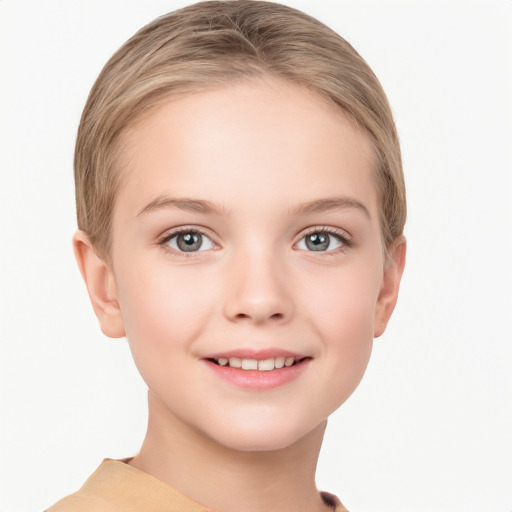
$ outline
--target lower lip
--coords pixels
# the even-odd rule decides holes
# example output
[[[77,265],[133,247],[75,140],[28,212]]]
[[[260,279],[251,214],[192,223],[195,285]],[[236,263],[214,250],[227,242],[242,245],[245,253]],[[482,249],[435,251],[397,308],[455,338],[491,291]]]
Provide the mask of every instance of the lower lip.
[[[305,370],[312,359],[306,358],[292,366],[268,371],[250,370],[245,370],[228,366],[221,366],[208,360],[204,360],[208,366],[213,371],[220,377],[239,387],[254,390],[266,390],[279,387],[299,377]]]

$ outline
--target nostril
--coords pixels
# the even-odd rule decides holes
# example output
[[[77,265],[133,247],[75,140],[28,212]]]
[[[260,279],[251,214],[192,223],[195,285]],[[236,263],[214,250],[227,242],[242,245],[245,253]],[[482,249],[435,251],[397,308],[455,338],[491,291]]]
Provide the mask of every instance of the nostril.
[[[259,316],[261,315],[255,314],[254,315],[243,313],[239,313],[235,315],[235,319],[240,320],[248,320],[253,319],[259,321],[264,321],[265,319],[264,315]],[[268,320],[281,320],[285,317],[284,316],[283,314],[278,312],[270,315],[265,318],[268,318]]]
[[[250,290],[243,293],[235,294],[227,299],[223,308],[223,312],[230,321],[245,323],[253,322],[257,324],[268,322],[275,324],[285,322],[293,316],[293,301],[286,296],[278,296],[275,292],[273,296],[270,292],[264,294],[262,293],[249,293]]]

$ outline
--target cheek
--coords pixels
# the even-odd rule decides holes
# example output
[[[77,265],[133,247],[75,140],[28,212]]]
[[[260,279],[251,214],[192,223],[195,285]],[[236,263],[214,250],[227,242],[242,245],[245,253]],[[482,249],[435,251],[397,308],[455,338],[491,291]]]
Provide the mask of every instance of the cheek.
[[[318,329],[324,332],[328,340],[343,339],[347,341],[359,339],[363,336],[373,338],[373,327],[376,303],[380,287],[380,277],[378,272],[370,266],[361,264],[358,268],[354,266],[335,269],[331,272],[320,271],[316,273],[311,272],[308,279],[303,285],[300,295],[302,302],[301,308],[314,319]]]
[[[345,391],[349,394],[353,391],[361,379],[365,371],[370,357],[373,344],[373,309],[372,304],[361,300],[357,300],[357,297],[346,296],[338,299],[336,303],[336,309],[331,310],[332,317],[326,318],[324,334],[325,349],[328,353],[332,372],[343,395]],[[348,395],[342,398],[346,399]]]
[[[135,361],[144,377],[150,364],[153,372],[158,365],[166,368],[184,354],[193,342],[203,330],[209,315],[207,304],[212,304],[207,288],[198,293],[202,278],[198,276],[192,277],[186,270],[173,271],[169,268],[158,268],[147,265],[139,268],[148,268],[152,270],[136,273],[122,280],[123,285],[118,291],[120,304],[124,319],[126,334]]]
[[[307,294],[307,304],[302,305],[304,310],[309,312],[311,320],[322,343],[321,349],[328,362],[329,384],[326,390],[334,408],[340,405],[352,392],[360,381],[366,369],[370,357],[373,344],[374,321],[376,301],[378,294],[378,272],[373,272],[371,267],[366,266],[359,271],[353,267],[348,271],[338,269],[325,279],[318,281],[317,292]]]

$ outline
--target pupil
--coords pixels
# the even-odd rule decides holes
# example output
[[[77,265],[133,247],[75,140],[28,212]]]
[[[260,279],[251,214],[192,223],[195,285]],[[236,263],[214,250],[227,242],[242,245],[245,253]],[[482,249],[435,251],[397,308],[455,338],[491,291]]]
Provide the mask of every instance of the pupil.
[[[197,250],[201,247],[202,243],[202,236],[197,233],[185,233],[187,234],[182,234],[177,237],[177,244],[180,249],[185,252],[191,252]]]
[[[309,235],[306,239],[306,245],[310,250],[315,251],[321,251],[327,249],[329,245],[330,241],[329,235],[325,233],[314,233],[316,234]]]

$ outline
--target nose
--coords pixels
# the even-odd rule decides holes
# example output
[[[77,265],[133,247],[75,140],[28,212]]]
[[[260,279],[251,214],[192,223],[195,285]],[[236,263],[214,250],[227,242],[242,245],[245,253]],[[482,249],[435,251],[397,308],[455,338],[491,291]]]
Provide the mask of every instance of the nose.
[[[294,306],[290,280],[286,275],[274,254],[268,254],[239,258],[237,262],[231,265],[226,282],[227,294],[224,306],[224,314],[231,321],[258,324],[270,323],[275,324],[287,323],[293,316]]]

